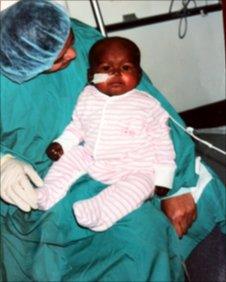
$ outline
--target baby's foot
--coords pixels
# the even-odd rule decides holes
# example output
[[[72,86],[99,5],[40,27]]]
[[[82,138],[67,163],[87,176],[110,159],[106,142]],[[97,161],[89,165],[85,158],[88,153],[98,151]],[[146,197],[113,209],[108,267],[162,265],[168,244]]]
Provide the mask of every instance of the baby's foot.
[[[75,203],[73,206],[74,213],[78,223],[82,226],[86,227],[94,231],[103,231],[107,229],[112,226],[113,222],[106,220],[105,216],[103,216],[103,212],[100,207],[97,197],[94,197],[94,198],[87,200],[80,201]]]
[[[48,200],[49,197],[47,189],[46,190],[44,186],[43,187],[36,189],[37,196],[38,208],[38,209],[43,210],[48,210],[50,207],[51,206]]]
[[[90,200],[85,200],[77,202],[73,205],[73,207],[74,213],[79,224],[85,227],[91,228],[97,225],[99,220],[101,216],[101,213],[97,201],[96,201],[92,199],[88,199]]]
[[[38,208],[41,210],[45,210],[45,211],[49,209],[62,199],[66,194],[66,190],[65,192],[62,188],[61,190],[56,188],[54,189],[44,185],[40,188],[37,188],[36,190],[38,201]]]

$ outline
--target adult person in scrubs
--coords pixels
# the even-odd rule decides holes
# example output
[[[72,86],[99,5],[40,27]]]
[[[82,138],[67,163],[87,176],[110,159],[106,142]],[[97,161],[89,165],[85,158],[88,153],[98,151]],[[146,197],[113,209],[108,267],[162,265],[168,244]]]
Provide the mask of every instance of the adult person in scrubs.
[[[2,26],[1,33],[2,40],[0,57],[1,63],[1,97],[2,115],[1,158],[1,225],[2,244],[1,273],[3,281],[177,281],[183,280],[182,262],[196,245],[211,232],[218,223],[223,230],[225,222],[225,191],[223,185],[214,173],[195,158],[194,145],[188,136],[171,122],[171,133],[177,156],[177,171],[175,175],[174,186],[171,197],[162,201],[157,197],[126,217],[106,232],[96,233],[83,228],[72,228],[76,225],[71,207],[73,202],[93,196],[106,187],[85,175],[74,185],[66,197],[47,212],[37,211],[37,200],[34,186],[41,186],[43,178],[51,164],[45,153],[47,147],[62,131],[69,122],[76,101],[87,80],[86,76],[88,65],[87,57],[89,49],[101,36],[96,30],[74,19],[70,20],[63,9],[45,0],[22,0],[2,12],[1,17]],[[148,92],[160,101],[163,107],[178,121],[183,124],[175,111],[144,74],[138,89]],[[183,239],[178,239],[177,235]]]

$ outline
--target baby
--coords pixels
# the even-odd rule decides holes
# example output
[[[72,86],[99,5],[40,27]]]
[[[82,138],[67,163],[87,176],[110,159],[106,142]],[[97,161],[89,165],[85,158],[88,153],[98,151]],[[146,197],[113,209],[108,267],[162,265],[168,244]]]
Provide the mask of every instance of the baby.
[[[47,153],[52,160],[60,160],[54,163],[45,178],[45,185],[38,190],[39,208],[44,210],[48,209],[65,196],[71,185],[82,175],[87,173],[95,179],[108,185],[107,187],[94,197],[74,203],[73,210],[78,224],[94,231],[104,231],[129,213],[141,206],[144,201],[152,197],[155,191],[160,195],[165,195],[172,186],[176,166],[174,160],[175,156],[174,149],[169,132],[167,112],[163,109],[158,101],[148,94],[136,89],[141,77],[142,71],[140,65],[140,52],[136,44],[127,39],[119,37],[101,39],[91,49],[89,55],[90,68],[88,72],[88,79],[90,83],[81,94],[73,114],[72,121],[66,128],[61,136],[48,146]]]

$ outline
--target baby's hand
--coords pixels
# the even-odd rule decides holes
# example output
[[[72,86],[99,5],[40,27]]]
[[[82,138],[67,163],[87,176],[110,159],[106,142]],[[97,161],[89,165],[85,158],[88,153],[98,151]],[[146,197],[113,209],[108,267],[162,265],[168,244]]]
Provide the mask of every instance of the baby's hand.
[[[168,188],[164,187],[156,186],[155,189],[155,194],[161,197],[164,196],[166,196],[169,190]]]
[[[62,146],[58,143],[56,142],[54,142],[50,144],[46,150],[46,153],[51,160],[55,161],[59,160],[64,153]]]

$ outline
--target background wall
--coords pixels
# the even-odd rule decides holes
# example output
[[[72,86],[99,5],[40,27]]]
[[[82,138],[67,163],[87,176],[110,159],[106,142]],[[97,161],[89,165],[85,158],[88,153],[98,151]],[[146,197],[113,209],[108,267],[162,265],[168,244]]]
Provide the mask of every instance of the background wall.
[[[156,87],[162,92],[178,111],[183,111],[225,99],[225,56],[223,26],[222,12],[214,12],[205,16],[199,15],[188,18],[188,30],[184,39],[178,39],[178,28],[179,20],[174,20],[158,24],[151,25],[115,32],[109,33],[108,36],[115,36],[113,35],[125,36],[135,41],[140,48],[142,53],[142,66],[153,82]],[[123,21],[123,15],[128,14],[135,13],[138,18],[146,17],[158,14],[167,13],[169,9],[170,0],[161,1],[159,0],[99,0],[100,7],[104,20],[105,24],[109,24]],[[68,9],[71,16],[95,27],[96,25],[89,0],[66,0],[64,1],[52,1],[61,3]],[[197,6],[218,3],[218,1],[212,0],[196,0]],[[182,7],[181,1],[174,1],[173,11],[180,10]],[[6,1],[2,0],[2,7],[9,5],[14,1]],[[190,8],[194,7],[191,0]]]

